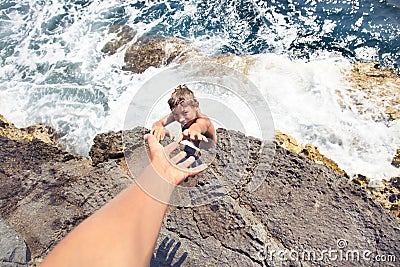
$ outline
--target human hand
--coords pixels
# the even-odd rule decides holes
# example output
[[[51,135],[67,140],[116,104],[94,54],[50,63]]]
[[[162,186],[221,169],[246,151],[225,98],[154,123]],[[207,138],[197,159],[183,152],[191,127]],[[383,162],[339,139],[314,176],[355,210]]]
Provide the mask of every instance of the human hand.
[[[190,129],[186,129],[180,134],[177,140],[178,143],[182,141],[184,139],[188,139],[201,141],[208,142],[208,139],[198,131]]]
[[[194,168],[188,168],[196,159],[192,156],[180,163],[179,162],[186,156],[186,152],[182,151],[170,159],[169,156],[178,146],[178,142],[173,142],[163,148],[154,135],[147,134],[143,137],[147,142],[149,146],[149,154],[150,160],[152,167],[157,173],[160,176],[165,180],[174,185],[178,185],[180,183],[186,178],[200,173],[206,169],[208,165],[202,164]]]
[[[156,138],[158,141],[163,140],[165,136],[169,136],[172,140],[174,137],[174,135],[168,130],[165,127],[157,125],[155,126],[154,126],[150,132],[150,134],[153,134]]]

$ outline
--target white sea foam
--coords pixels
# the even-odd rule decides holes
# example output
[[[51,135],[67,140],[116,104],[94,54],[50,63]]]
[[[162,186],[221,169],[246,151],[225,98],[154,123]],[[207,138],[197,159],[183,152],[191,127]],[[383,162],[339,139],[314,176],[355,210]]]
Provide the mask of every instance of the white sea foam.
[[[338,104],[339,98],[338,93],[345,91],[349,88],[343,82],[343,70],[350,68],[349,62],[342,58],[335,58],[311,61],[307,63],[302,61],[292,61],[285,57],[272,54],[257,55],[257,62],[254,66],[249,76],[263,92],[269,102],[276,129],[291,135],[301,143],[310,143],[316,145],[322,153],[337,162],[339,166],[351,175],[362,174],[373,179],[378,180],[399,175],[400,171],[390,164],[400,141],[400,124],[396,121],[388,128],[384,122],[375,122],[368,113],[363,115],[356,113],[357,108],[345,109]]]
[[[145,82],[164,68],[151,68],[142,74],[133,74],[122,70],[125,47],[112,56],[101,54],[101,47],[114,36],[108,34],[108,28],[116,19],[109,15],[112,9],[125,9],[126,23],[137,31],[139,36],[149,32],[161,22],[161,18],[148,22],[133,22],[140,12],[129,4],[122,1],[94,1],[83,8],[74,8],[73,4],[68,11],[64,10],[65,1],[42,2],[26,0],[9,9],[0,22],[0,37],[10,41],[9,47],[1,51],[0,80],[0,112],[19,127],[40,123],[51,125],[64,135],[61,140],[68,149],[87,155],[96,133],[122,129],[128,106],[135,94]],[[342,70],[351,66],[340,54],[318,52],[311,54],[309,63],[299,60],[293,60],[284,55],[290,44],[299,40],[300,24],[288,23],[287,15],[280,14],[269,4],[258,3],[259,16],[270,23],[261,26],[256,34],[260,40],[267,40],[275,54],[265,53],[254,55],[255,64],[250,66],[249,78],[255,83],[268,101],[275,124],[275,128],[293,136],[301,143],[313,143],[324,154],[336,161],[349,174],[360,173],[375,179],[388,178],[399,174],[399,170],[389,164],[400,144],[399,123],[394,121],[389,127],[383,123],[372,120],[367,114],[359,115],[354,109],[343,109],[338,103],[338,93],[348,89],[342,82],[343,75]],[[202,24],[198,20],[195,28],[191,28],[185,38],[207,55],[215,55],[222,46],[229,46],[232,38],[239,44],[252,33],[247,25],[241,23],[233,9],[228,17],[223,18],[234,30],[229,33],[225,31],[199,35]],[[245,124],[254,120],[246,108],[240,106],[240,100],[228,95],[216,95],[218,100],[237,108],[249,135],[258,135],[250,132],[254,126]],[[310,1],[311,7],[298,19],[315,31],[319,26],[315,20],[316,1]],[[175,13],[175,18],[196,19],[197,6],[195,2],[189,2],[184,5],[184,10]],[[377,58],[377,49],[361,47],[355,51],[361,59]],[[155,109],[149,118],[149,127],[152,121],[169,111],[165,102],[160,110]],[[336,29],[336,23],[328,19],[322,26],[323,32],[330,32]],[[319,35],[303,35],[305,43],[319,40]],[[354,24],[359,29],[364,22],[361,18]],[[356,36],[347,36],[347,42],[357,41]],[[205,114],[208,107],[201,107]],[[142,103],[151,106],[155,103]],[[215,122],[219,121],[216,115]]]

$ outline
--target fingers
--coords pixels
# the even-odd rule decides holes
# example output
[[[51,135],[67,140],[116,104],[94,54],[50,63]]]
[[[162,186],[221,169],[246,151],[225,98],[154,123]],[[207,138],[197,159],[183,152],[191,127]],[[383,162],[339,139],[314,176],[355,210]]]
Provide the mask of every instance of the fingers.
[[[196,140],[207,142],[208,142],[207,136],[206,138],[203,134],[196,132],[192,132],[188,129],[186,129],[180,134],[177,140],[178,143],[182,141],[184,138],[188,138],[195,141]]]
[[[191,156],[183,162],[177,165],[180,167],[187,168],[189,168],[191,164],[195,161],[195,158],[192,156]]]
[[[204,135],[200,134],[197,136],[196,135],[197,140],[204,141],[204,142],[208,142],[208,140]]]
[[[154,127],[150,132],[150,134],[154,135],[158,141],[163,140],[164,140],[165,136],[169,136],[172,139],[174,139],[174,135],[167,129],[163,127]]]
[[[190,131],[191,130],[187,129],[183,131],[180,135],[178,139],[178,143],[182,141],[183,139],[188,137],[189,136],[190,138]]]
[[[149,146],[149,150],[150,156],[151,157],[156,154],[160,152],[156,150],[158,149],[159,150],[162,148],[160,144],[159,144],[157,139],[154,135],[148,134],[147,134],[143,136],[146,142],[147,142]]]
[[[157,139],[154,135],[150,134],[145,134],[144,136],[145,142],[146,140],[150,148],[153,147],[154,147],[155,144],[158,144]]]
[[[178,136],[178,138],[176,142],[179,143],[183,140],[183,136],[184,137],[182,133]]]
[[[157,139],[155,135],[147,134],[143,136],[145,140],[149,146],[149,154],[151,162],[155,164],[167,164],[170,153],[175,150],[178,146],[178,142],[172,142],[163,148]],[[200,173],[206,169],[207,165],[203,164],[194,168],[190,168],[190,166],[196,159],[192,156],[181,162],[186,156],[186,152],[182,151],[177,154],[169,160],[170,168],[179,167],[176,171],[173,171],[174,175],[172,176],[177,176],[182,177],[182,172],[185,177],[196,175]]]
[[[150,134],[155,136],[157,140],[159,140],[157,131],[154,127],[150,132]]]
[[[174,151],[178,146],[178,142],[171,142],[171,143],[164,147],[164,149],[165,153],[169,156],[173,150]]]
[[[171,140],[175,139],[174,138],[174,136],[169,130],[165,129],[165,135],[170,137]]]
[[[193,176],[198,174],[202,172],[209,167],[205,164],[200,164],[202,165],[196,166],[197,167],[187,169],[188,171],[187,176]]]
[[[154,135],[158,141],[164,139],[165,134],[164,133],[164,128],[162,127],[156,126],[155,128],[154,126],[150,132],[150,134]]]
[[[190,134],[189,136],[191,140],[197,140],[201,141],[208,142],[208,139],[203,135],[199,133],[192,133],[194,134]]]
[[[186,155],[186,152],[182,151],[178,153],[178,154],[171,158],[172,163],[176,164],[182,160]]]
[[[158,141],[163,140],[164,136],[163,135],[163,131],[159,129],[157,129],[155,135]]]

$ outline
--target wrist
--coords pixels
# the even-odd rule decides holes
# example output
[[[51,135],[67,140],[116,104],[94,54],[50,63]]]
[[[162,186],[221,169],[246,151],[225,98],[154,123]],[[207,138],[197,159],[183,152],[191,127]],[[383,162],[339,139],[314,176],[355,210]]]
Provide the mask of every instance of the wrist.
[[[163,124],[159,121],[158,121],[154,123],[153,126],[154,127],[163,127]]]
[[[143,171],[142,173],[136,181],[139,187],[147,194],[154,199],[163,203],[168,204],[171,196],[176,186],[168,181],[163,177],[159,173],[150,163]]]

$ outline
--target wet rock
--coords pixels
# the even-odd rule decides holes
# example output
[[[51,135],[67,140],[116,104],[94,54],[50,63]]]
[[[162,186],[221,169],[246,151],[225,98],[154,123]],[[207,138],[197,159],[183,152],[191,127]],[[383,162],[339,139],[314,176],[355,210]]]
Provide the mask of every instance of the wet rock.
[[[253,67],[257,60],[257,56],[239,56],[231,54],[224,54],[216,57],[205,57],[207,56],[200,57],[200,56],[195,58],[196,61],[206,62],[210,62],[220,64],[228,67],[238,71],[242,73],[247,76],[250,72],[251,68]]]
[[[54,145],[59,145],[57,142],[59,136],[56,132],[52,127],[41,124],[30,126],[26,128],[17,128],[13,123],[9,121],[0,114],[0,136],[3,136],[13,140],[27,140],[31,141],[34,139],[38,139],[46,143]]]
[[[363,175],[359,174],[354,177],[353,177],[351,181],[354,183],[355,183],[361,186],[362,187],[367,188],[369,186],[370,180],[369,178]]]
[[[117,51],[119,49],[131,41],[132,41],[136,34],[136,32],[130,27],[126,25],[112,25],[109,30],[108,34],[113,34],[116,36],[111,41],[107,42],[101,51],[106,54],[111,55],[115,54]]]
[[[341,96],[340,102],[344,108],[349,108],[352,106],[356,106],[357,111],[361,114],[370,114],[372,118],[378,121],[386,121],[388,124],[390,121],[400,119],[400,75],[392,68],[383,68],[377,63],[354,63],[352,69],[347,75],[345,79],[349,85],[349,89],[345,92],[346,96]]]
[[[400,149],[397,149],[397,150],[396,154],[392,160],[391,164],[397,168],[400,168]]]
[[[123,69],[137,73],[141,73],[150,67],[157,67],[166,66],[172,62],[182,63],[186,61],[197,54],[197,51],[191,47],[185,42],[177,38],[167,38],[161,39],[157,38],[143,37],[130,47],[127,50],[124,57],[125,65]]]
[[[352,68],[346,75],[344,79],[348,86],[347,90],[337,93],[339,104],[345,109],[354,109],[361,114],[367,114],[377,121],[383,121],[388,124],[392,121],[400,119],[400,75],[392,68],[383,68],[377,63],[360,63],[358,62],[353,64]],[[247,75],[258,59],[253,56],[246,56],[224,55],[214,57],[202,54],[184,41],[178,38],[153,38],[144,36],[140,38],[131,46],[126,51],[124,59],[125,63],[123,69],[137,73],[141,73],[150,67],[160,67],[169,65],[171,62],[182,63],[189,61],[197,61],[218,63],[235,69]],[[129,41],[112,41],[106,45],[103,49],[105,53],[114,53],[121,46],[119,43],[125,44]],[[118,34],[131,36],[127,40],[131,41],[134,37],[124,32],[131,32],[124,26],[114,26],[110,30],[111,32],[118,31]],[[125,40],[122,36],[120,40]]]
[[[396,187],[395,188],[400,190],[400,177],[394,177],[390,179],[390,183],[392,187]]]
[[[385,180],[382,181],[382,185],[378,187],[367,187],[367,190],[374,200],[387,210],[400,221],[400,177],[392,177],[389,181]]]
[[[348,175],[339,167],[337,163],[323,155],[323,154],[319,152],[318,148],[313,145],[309,144],[299,144],[294,138],[287,134],[285,134],[279,131],[275,131],[275,136],[277,143],[284,148],[290,151],[303,156],[317,163],[322,164],[330,168],[341,175],[348,177]]]

